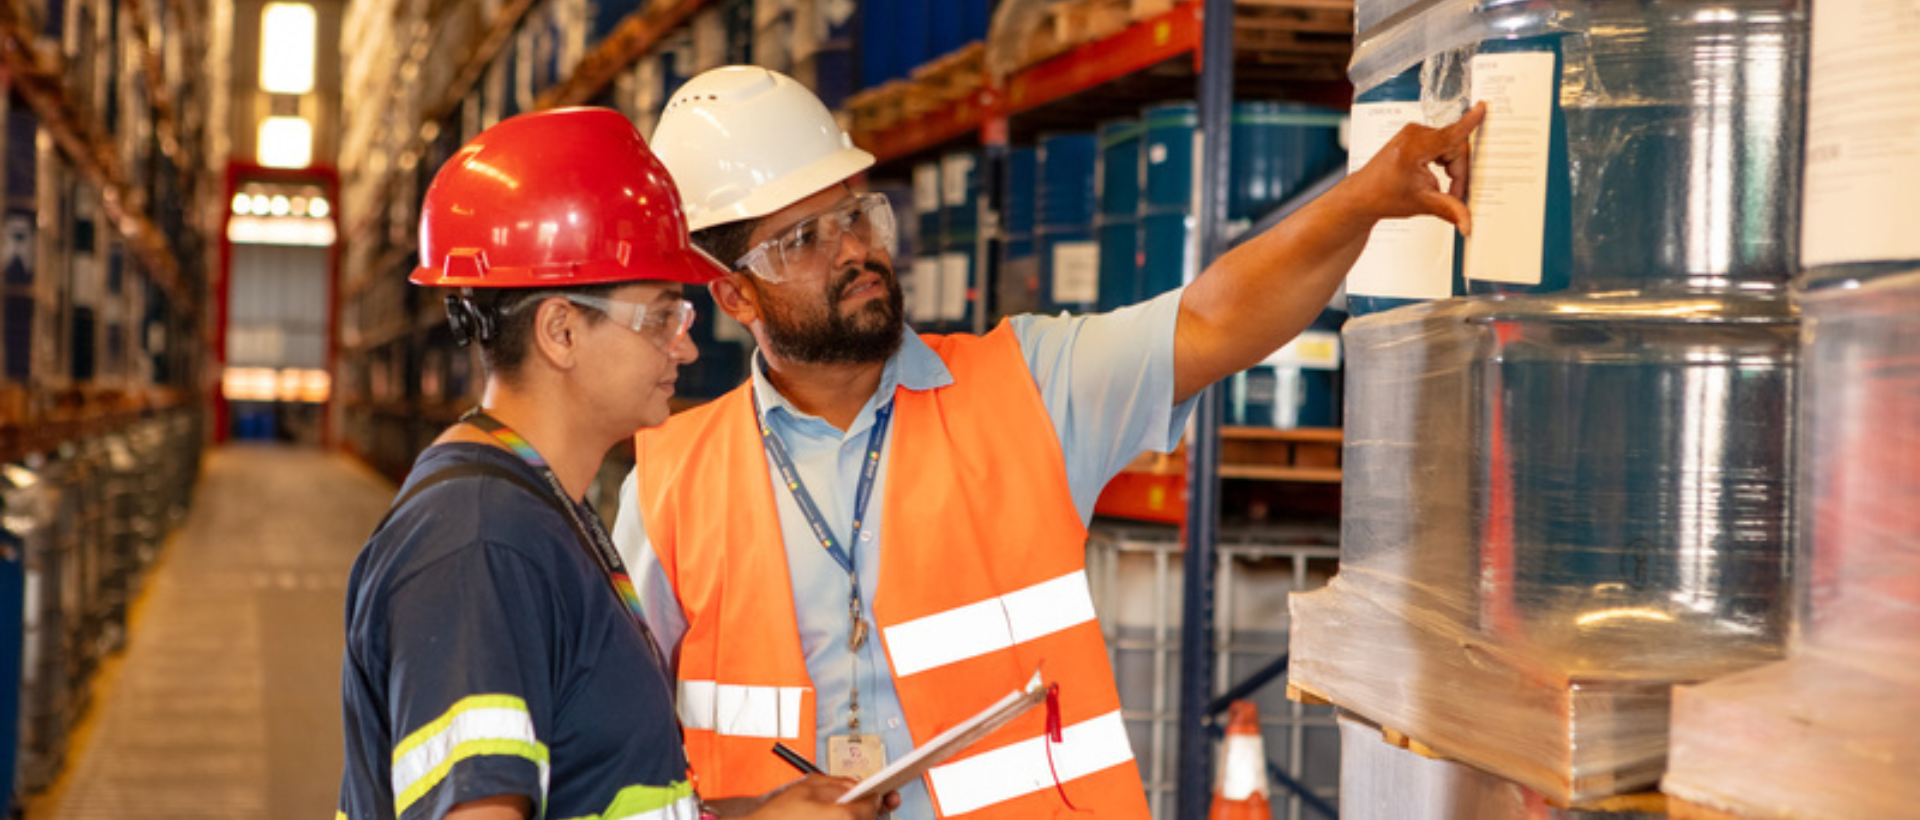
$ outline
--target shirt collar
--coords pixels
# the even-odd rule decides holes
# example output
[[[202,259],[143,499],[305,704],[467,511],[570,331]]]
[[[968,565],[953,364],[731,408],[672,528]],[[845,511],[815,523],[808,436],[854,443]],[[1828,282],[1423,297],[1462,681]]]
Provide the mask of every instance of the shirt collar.
[[[903,328],[903,339],[899,350],[887,360],[875,395],[870,398],[847,433],[852,434],[871,425],[874,412],[882,401],[890,400],[898,387],[918,392],[944,387],[953,383],[953,376],[939,356],[910,328]],[[794,423],[810,420],[825,424],[824,420],[801,411],[792,405],[772,384],[766,375],[766,364],[757,349],[752,357],[752,387],[769,424],[783,417]]]

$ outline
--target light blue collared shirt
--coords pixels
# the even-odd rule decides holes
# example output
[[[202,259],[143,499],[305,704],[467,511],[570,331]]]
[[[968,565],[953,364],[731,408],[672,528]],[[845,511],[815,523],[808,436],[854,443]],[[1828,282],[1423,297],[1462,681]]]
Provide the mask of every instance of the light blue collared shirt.
[[[1174,404],[1173,338],[1181,290],[1110,313],[1085,316],[1021,315],[1009,320],[1060,440],[1074,503],[1084,524],[1107,482],[1144,450],[1170,451],[1178,442],[1194,403]],[[852,550],[869,637],[858,651],[849,651],[849,577],[814,536],[793,495],[776,481],[775,498],[787,553],[803,654],[816,694],[816,761],[825,769],[830,736],[848,734],[851,697],[858,683],[860,733],[880,735],[890,761],[908,754],[913,747],[870,607],[878,583],[884,506],[877,497],[869,504],[859,541]],[[917,392],[951,385],[954,378],[935,352],[909,329],[899,352],[887,361],[877,390],[845,432],[792,406],[767,380],[760,357],[754,356],[752,383],[767,425],[782,439],[808,492],[835,534],[850,533],[854,497],[876,410],[900,388]],[[613,535],[642,599],[651,628],[670,658],[687,628],[685,616],[649,545],[637,508],[637,490],[631,473],[623,489]],[[903,806],[893,815],[904,820],[931,820],[935,816],[923,781],[902,788]],[[894,435],[889,431],[874,484],[885,489]],[[779,475],[769,458],[768,474]]]

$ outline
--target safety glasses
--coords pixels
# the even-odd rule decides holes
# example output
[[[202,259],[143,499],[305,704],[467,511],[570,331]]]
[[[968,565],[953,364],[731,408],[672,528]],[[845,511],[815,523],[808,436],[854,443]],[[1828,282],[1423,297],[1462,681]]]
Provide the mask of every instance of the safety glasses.
[[[824,212],[804,219],[750,249],[735,262],[734,270],[749,272],[761,279],[773,283],[785,281],[789,273],[826,269],[839,251],[843,238],[849,234],[868,247],[883,249],[889,256],[893,251],[895,225],[893,209],[884,195],[873,193],[851,195]]]
[[[561,292],[535,295],[514,306],[515,310],[555,297],[561,298],[573,304],[599,311],[617,323],[623,323],[629,330],[650,340],[664,351],[671,351],[688,333],[696,315],[695,305],[684,299],[677,299],[667,303],[646,304],[578,293]],[[628,318],[621,322],[622,310]]]

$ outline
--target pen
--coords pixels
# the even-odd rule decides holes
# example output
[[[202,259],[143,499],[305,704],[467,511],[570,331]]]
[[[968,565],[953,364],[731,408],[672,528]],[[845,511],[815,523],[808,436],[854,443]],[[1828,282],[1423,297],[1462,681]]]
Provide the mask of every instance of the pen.
[[[825,774],[809,760],[780,743],[775,743],[772,748],[772,752],[804,774]]]

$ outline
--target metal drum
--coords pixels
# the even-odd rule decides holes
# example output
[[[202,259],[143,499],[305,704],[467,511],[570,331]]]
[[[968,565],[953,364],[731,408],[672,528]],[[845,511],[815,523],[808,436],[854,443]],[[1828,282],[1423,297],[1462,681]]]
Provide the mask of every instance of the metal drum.
[[[1476,368],[1476,425],[1484,472],[1475,479],[1475,515],[1486,535],[1480,560],[1481,630],[1494,637],[1524,637],[1570,674],[1686,681],[1735,669],[1778,655],[1788,622],[1788,562],[1794,529],[1793,423],[1798,320],[1789,301],[1773,297],[1658,299],[1618,297],[1582,299],[1514,299],[1491,303],[1481,317],[1494,344]]]
[[[1142,111],[1144,134],[1142,150],[1144,165],[1140,211],[1142,215],[1169,212],[1189,213],[1192,207],[1197,156],[1195,148],[1198,124],[1197,105],[1190,100],[1150,106]]]
[[[1083,313],[1097,310],[1099,302],[1098,250],[1092,228],[1096,202],[1094,194],[1097,141],[1092,133],[1077,132],[1042,135],[1037,155],[1038,183],[1036,187],[1036,251],[1039,258],[1039,305],[1043,311]]]
[[[1230,157],[1229,220],[1256,220],[1287,200],[1315,179],[1339,167],[1345,156],[1339,142],[1339,130],[1344,114],[1303,105],[1268,102],[1241,102],[1234,105],[1231,123]]]

